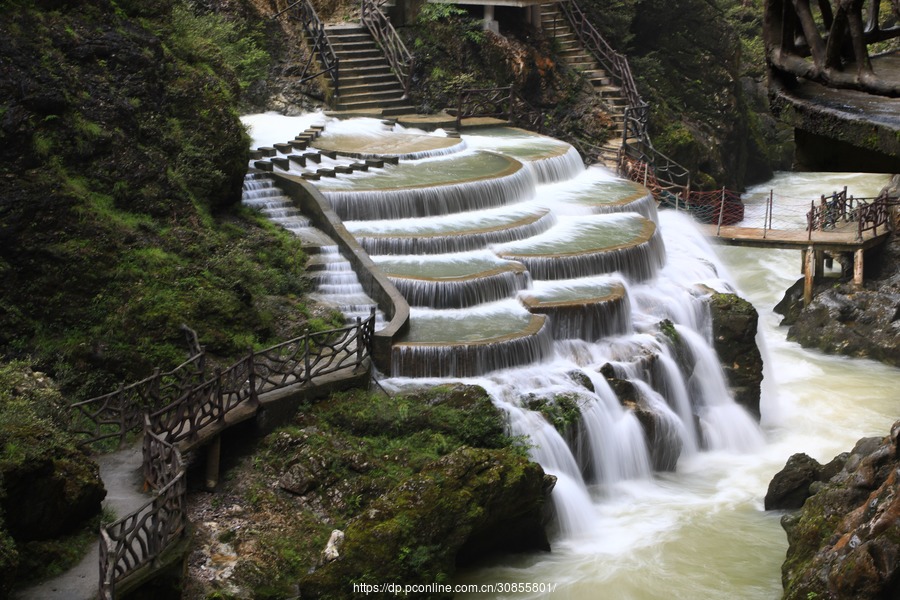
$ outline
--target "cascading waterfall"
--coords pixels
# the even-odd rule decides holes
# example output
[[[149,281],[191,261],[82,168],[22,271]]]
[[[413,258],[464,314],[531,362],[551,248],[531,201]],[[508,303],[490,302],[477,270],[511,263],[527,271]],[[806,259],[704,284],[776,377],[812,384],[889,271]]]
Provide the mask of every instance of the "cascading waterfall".
[[[675,330],[690,350],[694,362],[692,375],[689,380],[690,397],[697,398],[700,404],[699,413],[705,446],[711,449],[744,452],[755,450],[763,445],[764,439],[758,428],[749,415],[743,408],[733,402],[715,352],[701,335],[689,328],[676,325]]]
[[[358,221],[344,223],[366,251],[373,255],[388,254],[401,255],[440,254],[469,251],[483,248],[493,244],[525,239],[545,232],[556,224],[556,217],[546,209],[534,212],[522,213],[518,211],[501,216],[494,221],[483,210],[476,218],[466,219],[464,215],[457,215],[450,228],[445,222],[440,227],[426,219],[409,219],[386,221]]]
[[[476,179],[454,183],[441,184],[436,182],[426,187],[403,187],[349,191],[325,187],[323,193],[342,220],[400,219],[451,214],[497,207],[529,199],[534,194],[535,184],[533,174],[516,161],[495,155],[473,156],[472,167],[486,162],[497,170],[490,178]],[[413,163],[406,163],[398,166],[394,171],[411,170],[413,174],[419,175]],[[368,183],[374,182],[372,178],[363,180]]]
[[[709,319],[700,285],[726,290],[717,264],[678,217],[659,213],[646,190],[595,168],[584,169],[573,150],[564,143],[509,129],[488,135],[464,136],[468,150],[320,182],[320,189],[354,233],[416,304],[446,308],[412,308],[409,333],[392,347],[392,377],[381,384],[390,389],[419,385],[421,378],[456,378],[483,385],[509,417],[511,434],[529,436],[531,456],[559,480],[551,497],[562,541],[599,533],[598,500],[617,495],[626,483],[652,481],[654,468],[671,469],[698,454],[700,445],[716,450],[743,451],[763,439],[756,425],[731,397],[707,339],[696,331],[707,331]],[[534,281],[511,285],[506,273],[493,281],[467,274],[447,276],[453,283],[439,282],[435,269],[449,252],[489,251],[504,261],[520,264]],[[528,398],[538,395],[550,403],[574,398],[581,416],[573,437],[556,430],[538,411],[528,409]],[[659,331],[659,322],[668,318],[689,349],[689,365],[681,365]],[[629,381],[634,398],[619,398],[604,374],[604,364]],[[471,278],[508,294],[508,300],[494,301],[494,292],[467,296]],[[418,253],[423,273],[406,272],[397,265]],[[711,384],[706,369],[716,369],[719,377]]]

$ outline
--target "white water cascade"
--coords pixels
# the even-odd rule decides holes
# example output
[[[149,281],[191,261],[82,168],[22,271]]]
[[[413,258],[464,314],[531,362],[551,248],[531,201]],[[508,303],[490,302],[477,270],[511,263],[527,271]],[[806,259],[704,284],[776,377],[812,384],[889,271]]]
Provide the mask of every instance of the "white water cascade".
[[[518,297],[461,308],[414,308],[411,330],[430,330],[412,343],[395,345],[395,359],[409,352],[411,363],[457,360],[440,343],[459,343],[444,335],[483,336],[486,330],[499,339],[510,327],[532,332],[506,352],[463,355],[457,373],[472,373],[465,381],[482,385],[508,416],[512,435],[528,436],[531,456],[558,479],[552,498],[556,524],[551,553],[499,558],[494,565],[460,574],[458,583],[530,582],[557,584],[557,594],[569,598],[772,598],[778,596],[785,540],[776,515],[761,512],[762,497],[770,477],[782,467],[789,454],[802,450],[823,461],[850,447],[859,435],[885,434],[890,423],[890,398],[900,379],[894,371],[864,362],[861,375],[841,373],[841,385],[854,384],[844,394],[818,392],[810,396],[814,377],[839,388],[822,374],[838,360],[811,358],[795,348],[767,363],[762,429],[731,398],[709,343],[708,289],[731,291],[723,263],[686,220],[670,211],[657,214],[647,195],[596,167],[575,174],[569,151],[541,141],[541,157],[553,156],[553,167],[516,169],[514,161],[534,162],[534,136],[501,134],[464,137],[465,148],[377,174],[355,175],[323,185],[324,194],[338,204],[341,215],[354,220],[347,228],[370,239],[364,243],[386,255],[398,248],[411,255],[416,245],[428,247],[431,254],[484,249],[481,240],[502,259],[524,264],[530,273],[529,288],[518,292]],[[558,301],[564,289],[584,298],[586,282],[616,289],[628,306],[629,325],[603,328],[613,332],[596,335],[555,335],[545,322],[553,318],[524,309],[527,294],[548,305]],[[774,326],[766,312],[769,299],[760,300],[757,284],[780,296],[796,277],[797,256],[792,256],[784,278],[769,271],[780,263],[762,257],[755,279],[736,284],[763,313],[763,328],[771,337]],[[527,408],[536,402],[551,404],[565,397],[577,403],[581,418],[575,430],[561,434],[538,412]],[[394,377],[381,382],[388,390],[446,381],[437,377],[441,370],[417,372],[417,379]],[[474,178],[504,177],[510,186],[491,183],[457,184],[447,175],[454,168],[463,173],[477,165],[486,170]],[[598,369],[611,369],[636,391],[627,408]],[[676,362],[659,322],[667,318],[689,351],[680,353]],[[539,222],[548,226],[511,240],[488,239],[514,223],[522,231]],[[404,270],[413,259],[388,257],[396,277],[418,277]],[[753,271],[755,262],[740,254],[721,253],[733,265]],[[656,425],[651,453],[641,421],[648,412]],[[840,185],[813,177],[811,198]],[[627,257],[597,252],[624,243],[636,250]],[[468,237],[465,246],[453,247],[451,241],[457,231]],[[786,387],[803,400],[785,402]],[[630,238],[618,241],[614,235],[631,227]],[[666,462],[672,471],[653,471],[650,466]],[[400,191],[390,192],[394,176],[401,176]],[[598,260],[567,257],[588,251]],[[828,398],[829,404],[809,409],[808,404]],[[810,190],[795,192],[808,205]],[[444,202],[437,188],[444,187],[451,202]],[[858,196],[875,195],[870,189],[852,191]],[[844,418],[845,401],[854,418]],[[689,354],[689,370],[680,355]],[[416,188],[416,177],[429,181]],[[420,241],[434,235],[434,245]]]
[[[715,450],[682,454],[675,471],[604,486],[588,485],[594,522],[589,537],[558,535],[550,553],[501,557],[490,565],[461,573],[456,583],[544,583],[556,585],[554,593],[497,594],[496,598],[543,598],[641,600],[728,598],[768,600],[781,597],[781,567],[787,545],[778,512],[765,512],[761,503],[769,481],[793,453],[804,452],[824,463],[852,446],[861,436],[884,436],[898,415],[899,370],[869,361],[822,355],[785,340],[786,331],[772,309],[799,275],[799,252],[718,247],[706,262],[728,269],[740,294],[752,302],[761,315],[758,341],[764,350],[765,378],[761,407],[764,438],[742,436],[753,429],[728,432],[735,423],[727,409],[715,405],[721,387],[717,377],[703,375],[702,363],[693,370],[697,386],[707,412],[701,421],[707,441]],[[873,197],[887,180],[886,176],[839,174],[782,174],[744,196],[749,210],[764,202],[770,187],[802,206],[825,191],[848,185],[850,194]],[[629,290],[633,301],[641,310],[680,313],[682,322],[694,320],[693,310],[671,311],[652,299],[652,292]],[[673,266],[672,250],[679,244],[705,248],[702,239],[665,237],[670,256],[666,271]],[[682,323],[675,328],[703,349],[703,326],[687,327]],[[573,343],[570,352],[580,351],[583,360],[597,360],[597,349]],[[661,213],[663,233],[675,228],[668,213]],[[662,369],[670,371],[665,353],[659,358]],[[681,401],[665,395],[676,412]],[[460,594],[457,598],[479,598],[479,594]],[[698,267],[685,260],[686,272]]]

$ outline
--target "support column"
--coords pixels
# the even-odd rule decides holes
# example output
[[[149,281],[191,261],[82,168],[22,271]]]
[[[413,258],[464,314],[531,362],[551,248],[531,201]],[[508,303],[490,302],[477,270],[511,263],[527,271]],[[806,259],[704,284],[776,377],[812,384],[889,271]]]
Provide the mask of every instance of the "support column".
[[[205,471],[205,485],[207,490],[211,491],[215,489],[218,483],[220,466],[221,446],[221,434],[217,434],[212,440],[207,448]]]
[[[855,286],[860,288],[863,286],[864,280],[863,274],[864,272],[864,250],[861,248],[854,251],[853,269],[854,273],[853,278],[853,282]]]
[[[824,251],[818,249],[815,253],[815,277],[819,278],[824,276]]]
[[[803,303],[804,307],[808,306],[811,302],[813,294],[813,288],[815,276],[816,262],[815,258],[817,254],[811,245],[804,253],[805,262],[804,265],[804,296]]]
[[[499,24],[494,18],[494,5],[484,5],[484,17],[483,26],[484,30],[489,30],[495,33],[499,34]]]

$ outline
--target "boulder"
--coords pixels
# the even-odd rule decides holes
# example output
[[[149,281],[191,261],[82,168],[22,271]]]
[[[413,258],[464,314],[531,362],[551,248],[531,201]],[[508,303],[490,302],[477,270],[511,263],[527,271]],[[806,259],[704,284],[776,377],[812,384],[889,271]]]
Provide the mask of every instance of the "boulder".
[[[791,456],[782,470],[774,476],[769,485],[764,501],[765,510],[787,510],[800,508],[811,494],[810,487],[815,481],[821,481],[821,475],[823,467],[819,462],[803,453],[799,453]]]
[[[492,551],[530,551],[549,548],[541,523],[541,512],[548,483],[540,466],[516,452],[462,447],[432,463],[397,487],[377,499],[347,525],[340,558],[325,564],[300,581],[302,598],[354,598],[353,587],[347,583],[377,574],[379,580],[403,584],[443,581],[454,572],[457,562],[464,563]]]
[[[800,511],[782,517],[782,524],[787,532],[789,547],[782,571],[785,599],[830,598],[852,599],[895,598],[900,592],[900,481],[898,477],[898,437],[900,426],[899,421],[893,427],[890,435],[883,438],[865,438],[859,441],[850,454],[840,457],[840,463],[829,463],[818,472],[820,479],[835,471],[828,481],[811,485],[815,493],[808,498]],[[798,474],[811,466],[807,461],[797,458]]]
[[[734,395],[735,401],[746,409],[759,421],[761,386],[763,375],[763,360],[756,341],[758,322],[758,314],[753,305],[735,294],[727,293],[713,293],[710,297],[710,306],[712,322],[713,346],[720,359],[727,381]]]

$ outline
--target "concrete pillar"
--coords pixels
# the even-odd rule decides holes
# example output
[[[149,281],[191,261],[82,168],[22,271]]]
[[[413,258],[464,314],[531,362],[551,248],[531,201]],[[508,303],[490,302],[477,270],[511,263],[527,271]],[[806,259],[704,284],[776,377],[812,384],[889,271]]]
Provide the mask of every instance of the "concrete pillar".
[[[819,278],[824,276],[824,251],[818,250],[815,253],[815,277]]]
[[[813,286],[815,277],[816,261],[816,253],[813,247],[811,245],[804,253],[805,257],[804,274],[804,307],[809,305],[811,302],[813,294]]]
[[[207,449],[205,471],[205,485],[207,490],[211,491],[215,489],[218,483],[220,466],[221,450],[221,434],[217,434],[210,443]]]
[[[499,24],[494,18],[494,5],[484,5],[484,19],[483,26],[484,30],[489,30],[499,35]]]
[[[854,251],[853,269],[854,273],[853,280],[854,285],[861,288],[864,282],[863,271],[864,273],[864,250],[860,248]]]

